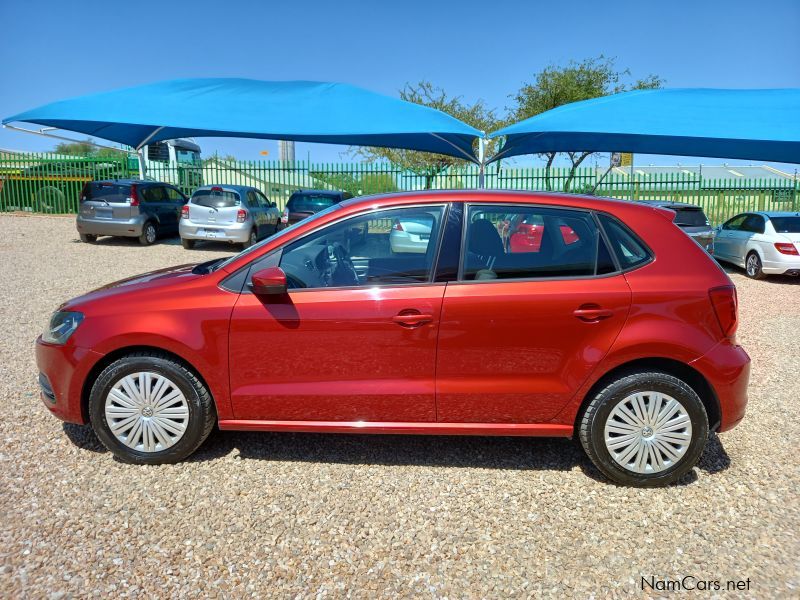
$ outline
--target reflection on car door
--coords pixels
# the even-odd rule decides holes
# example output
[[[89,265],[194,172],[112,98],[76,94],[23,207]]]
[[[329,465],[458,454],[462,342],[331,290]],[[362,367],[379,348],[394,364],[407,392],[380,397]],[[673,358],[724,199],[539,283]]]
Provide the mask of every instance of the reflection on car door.
[[[445,283],[430,283],[437,237],[426,254],[395,258],[390,251],[388,219],[394,211],[379,211],[363,217],[354,217],[329,226],[296,241],[252,267],[250,272],[279,263],[295,286],[282,298],[265,298],[242,292],[234,308],[230,328],[230,375],[232,407],[237,419],[277,421],[360,421],[431,422],[436,420],[435,385],[436,344]],[[367,220],[375,223],[367,240],[359,240],[360,247],[353,247],[352,229]],[[362,279],[355,271],[350,257],[358,255],[369,262]],[[444,207],[425,207],[427,211],[437,212],[440,222]]]
[[[734,217],[723,224],[715,239],[714,254],[719,257],[731,260],[739,260],[735,253],[736,240],[735,235],[739,230],[747,215],[743,214]]]
[[[437,409],[440,422],[542,423],[551,419],[562,409],[611,347],[626,319],[632,296],[623,274],[616,273],[608,251],[589,212],[557,209],[469,206],[467,216],[467,231],[461,281],[449,283],[444,297],[437,358]],[[524,218],[544,221],[541,245],[535,252],[509,253],[496,227],[513,212],[525,213]],[[570,243],[565,243],[561,227],[571,228]]]

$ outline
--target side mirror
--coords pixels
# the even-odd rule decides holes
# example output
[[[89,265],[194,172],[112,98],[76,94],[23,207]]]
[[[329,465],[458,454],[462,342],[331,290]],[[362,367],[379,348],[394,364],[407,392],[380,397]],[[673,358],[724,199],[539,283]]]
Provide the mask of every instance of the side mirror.
[[[251,276],[251,280],[249,286],[253,293],[257,295],[281,295],[287,293],[287,277],[285,272],[279,267],[270,267],[258,271]]]

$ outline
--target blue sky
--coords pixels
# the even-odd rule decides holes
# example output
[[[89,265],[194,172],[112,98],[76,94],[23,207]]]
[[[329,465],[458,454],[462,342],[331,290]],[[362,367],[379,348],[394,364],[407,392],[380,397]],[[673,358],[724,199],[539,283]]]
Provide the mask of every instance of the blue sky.
[[[0,0],[0,116],[4,117],[57,99],[164,79],[212,76],[343,81],[393,96],[406,83],[426,79],[467,100],[482,99],[501,110],[510,103],[508,96],[546,65],[602,55],[614,57],[636,77],[654,73],[665,79],[668,87],[800,87],[800,0],[633,2],[629,1],[517,2],[447,2],[407,0],[400,2],[317,2],[227,1],[159,2],[57,1],[19,2]],[[256,140],[200,139],[204,155],[217,151],[249,160],[259,159],[262,149],[277,159],[277,142]],[[40,150],[50,149],[55,141],[0,129],[0,148]],[[338,161],[344,148],[313,144],[298,144],[297,159]],[[720,163],[720,159],[637,157],[637,164]]]

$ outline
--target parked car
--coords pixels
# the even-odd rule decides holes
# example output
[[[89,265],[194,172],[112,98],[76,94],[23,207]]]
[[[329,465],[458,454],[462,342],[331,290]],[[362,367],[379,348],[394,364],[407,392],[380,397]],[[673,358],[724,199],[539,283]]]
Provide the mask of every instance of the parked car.
[[[261,191],[254,187],[229,185],[200,186],[182,210],[179,229],[183,248],[192,249],[198,240],[224,241],[231,243],[241,244],[246,248],[275,233],[278,229],[280,213],[275,203],[269,200]]]
[[[281,218],[282,227],[287,227],[333,205],[354,197],[348,192],[337,191],[329,190],[300,190],[293,193],[290,197],[283,211]]]
[[[715,255],[717,259],[744,268],[748,278],[761,279],[769,275],[800,275],[800,212],[749,212],[734,216],[717,229],[715,245]]]
[[[545,226],[542,218],[538,215],[512,215],[506,215],[498,223],[497,227],[507,251],[512,253],[533,252],[540,251]],[[563,241],[567,245],[578,242],[578,238],[574,231],[566,225],[561,225],[560,229]]]
[[[195,451],[215,425],[224,430],[549,436],[577,438],[592,461],[607,477],[624,484],[653,487],[676,481],[695,465],[711,431],[728,431],[745,416],[750,357],[735,341],[738,315],[735,287],[714,260],[670,221],[671,213],[642,204],[579,196],[461,190],[375,196],[334,204],[303,222],[232,257],[157,271],[109,285],[61,305],[35,344],[42,400],[51,413],[68,422],[91,424],[101,441],[122,461],[143,464],[175,463]],[[431,222],[426,252],[393,254],[389,227],[370,229],[368,244],[352,249],[353,233],[362,223]],[[509,253],[495,224],[508,214],[540,218],[544,226],[539,252]],[[561,233],[565,225],[578,239],[568,244]]]
[[[177,233],[179,216],[187,198],[175,187],[166,183],[127,179],[94,181],[86,183],[81,194],[79,210],[76,220],[76,225],[81,241],[90,243],[95,242],[98,236],[112,236],[137,237],[142,245],[152,245],[160,235]]]
[[[434,224],[434,219],[426,215],[418,217],[407,217],[395,219],[391,227],[389,238],[390,248],[393,253],[425,253],[430,243],[430,237]]]
[[[669,201],[641,201],[641,202],[652,206],[664,208],[674,211],[676,214],[674,222],[699,244],[711,254],[714,254],[714,250],[715,230],[710,224],[709,220],[700,206],[685,203]]]

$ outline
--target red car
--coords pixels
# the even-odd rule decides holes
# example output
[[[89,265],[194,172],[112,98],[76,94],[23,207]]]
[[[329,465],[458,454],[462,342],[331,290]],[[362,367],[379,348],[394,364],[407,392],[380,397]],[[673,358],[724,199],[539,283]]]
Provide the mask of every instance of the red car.
[[[515,192],[449,191],[400,194],[356,199],[335,205],[230,258],[161,270],[112,284],[61,305],[36,346],[43,402],[54,415],[73,423],[91,423],[101,441],[123,461],[152,464],[179,461],[194,452],[213,428],[237,430],[577,437],[591,460],[612,480],[630,485],[653,486],[675,482],[695,465],[710,431],[727,431],[744,417],[750,358],[736,342],[737,296],[730,279],[703,250],[672,223],[674,213],[664,209],[589,197]],[[537,252],[510,253],[497,225],[509,215],[543,224]],[[391,226],[399,218],[433,223],[425,252],[394,254],[389,243]]]

